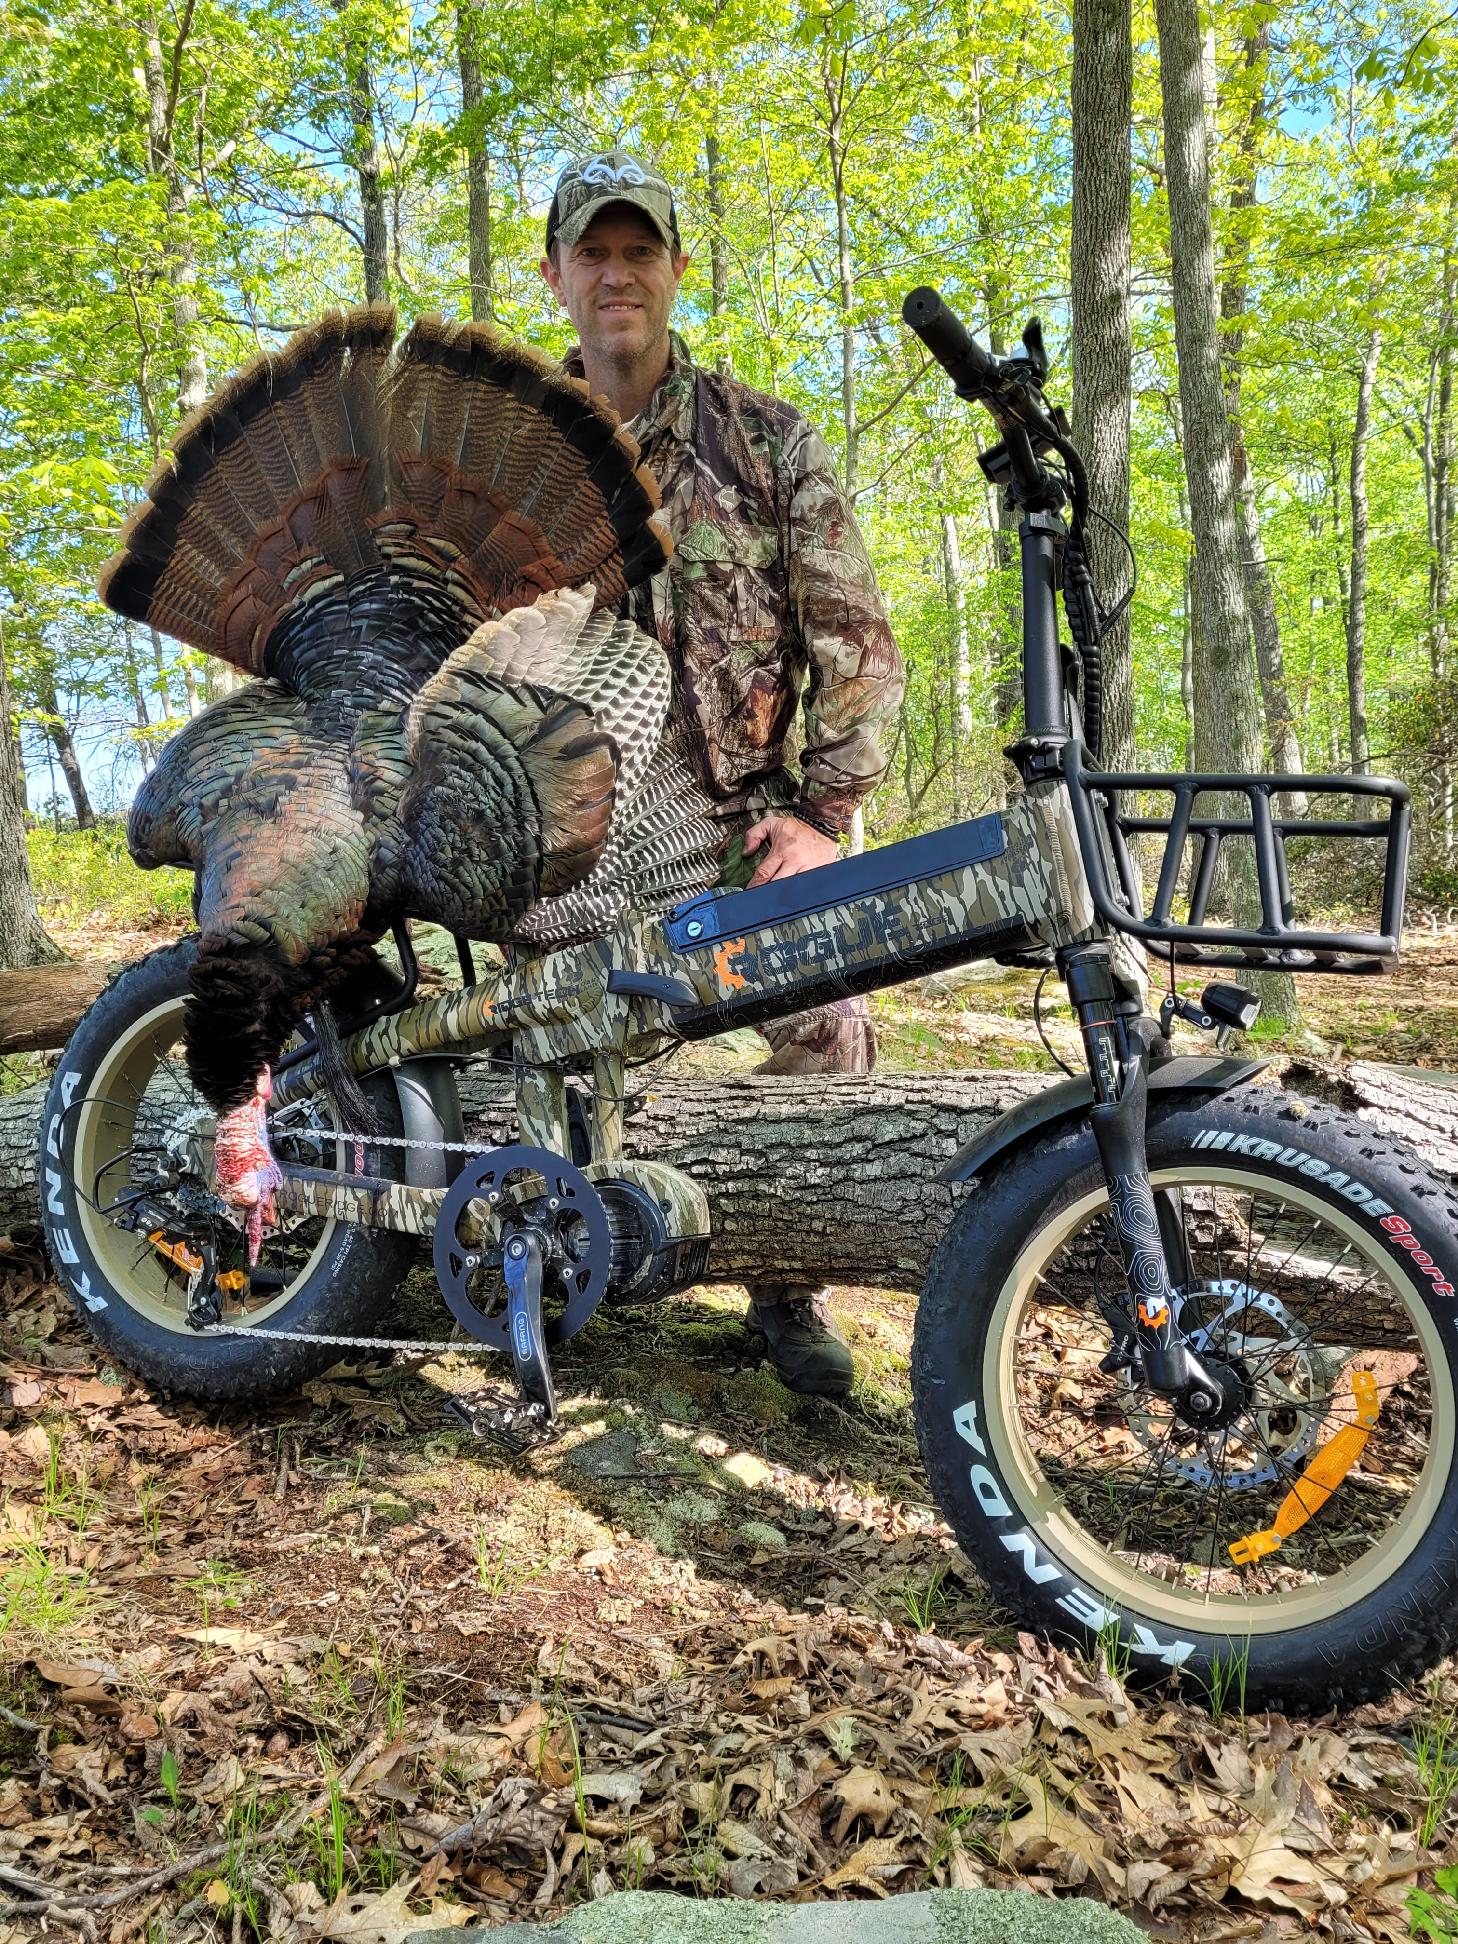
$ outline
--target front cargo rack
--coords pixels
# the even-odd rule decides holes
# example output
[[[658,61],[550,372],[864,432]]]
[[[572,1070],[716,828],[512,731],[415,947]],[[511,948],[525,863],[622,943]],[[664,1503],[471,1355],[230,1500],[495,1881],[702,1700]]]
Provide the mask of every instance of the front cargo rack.
[[[1072,809],[1095,909],[1104,922],[1182,964],[1364,975],[1389,970],[1399,954],[1411,819],[1409,790],[1398,781],[1365,775],[1337,776],[1100,772],[1084,767],[1085,752],[1075,742],[1063,751]],[[1383,844],[1383,881],[1378,931],[1318,930],[1296,924],[1287,856],[1289,839]],[[1221,848],[1231,839],[1249,839],[1253,847],[1261,911],[1260,925],[1252,930],[1205,922]],[[1293,796],[1350,799],[1354,813],[1370,801],[1374,815],[1329,818],[1280,814],[1274,799]],[[1137,869],[1127,840],[1140,834],[1162,834],[1165,843],[1147,916]],[[1149,815],[1121,806],[1151,793],[1164,793],[1174,798],[1168,815]],[[1245,798],[1244,815],[1213,804],[1210,814],[1196,814],[1201,797]],[[1185,918],[1172,915],[1184,879]]]

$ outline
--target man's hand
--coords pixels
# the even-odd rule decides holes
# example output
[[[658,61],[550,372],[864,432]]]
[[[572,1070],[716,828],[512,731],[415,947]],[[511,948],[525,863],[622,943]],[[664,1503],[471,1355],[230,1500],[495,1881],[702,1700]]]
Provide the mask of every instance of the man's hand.
[[[743,842],[746,853],[765,849],[746,888],[752,888],[776,878],[792,876],[835,861],[838,854],[836,841],[790,815],[771,815],[761,818],[745,832]]]

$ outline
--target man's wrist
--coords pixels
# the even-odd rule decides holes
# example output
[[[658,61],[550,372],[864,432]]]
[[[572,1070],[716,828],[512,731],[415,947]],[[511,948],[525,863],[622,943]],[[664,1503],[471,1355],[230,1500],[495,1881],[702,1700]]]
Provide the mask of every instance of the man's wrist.
[[[811,806],[803,803],[796,803],[789,811],[790,815],[811,829],[835,842],[839,842],[845,833],[835,823]]]
[[[863,791],[837,786],[821,779],[803,779],[797,800],[793,807],[793,814],[804,814],[814,827],[838,838],[848,835],[857,811],[861,808],[865,795]]]

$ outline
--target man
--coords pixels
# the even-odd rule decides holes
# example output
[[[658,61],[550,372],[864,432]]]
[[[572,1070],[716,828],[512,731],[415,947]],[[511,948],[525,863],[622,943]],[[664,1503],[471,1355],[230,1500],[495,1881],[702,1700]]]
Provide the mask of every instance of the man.
[[[613,404],[659,481],[675,552],[666,570],[634,595],[635,619],[667,649],[675,674],[673,729],[683,738],[723,822],[721,883],[737,889],[832,863],[856,809],[880,779],[903,684],[902,668],[864,547],[823,439],[792,406],[695,365],[668,321],[686,265],[671,188],[654,170],[618,148],[571,164],[560,177],[549,213],[541,271],[580,334],[566,364]],[[803,1393],[842,1394],[854,1378],[850,1349],[827,1315],[824,1290],[778,1282],[753,1288],[748,1318],[786,1384]],[[772,1050],[763,1072],[868,1072],[875,1060],[866,1002],[854,999],[760,1028]],[[796,780],[790,765],[803,683],[803,728]]]

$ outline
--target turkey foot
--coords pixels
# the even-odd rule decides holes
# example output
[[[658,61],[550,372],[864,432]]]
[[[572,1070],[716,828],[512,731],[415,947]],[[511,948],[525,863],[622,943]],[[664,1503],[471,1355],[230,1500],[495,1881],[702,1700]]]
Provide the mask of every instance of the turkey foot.
[[[275,1217],[274,1194],[283,1176],[269,1144],[266,1122],[266,1105],[272,1094],[271,1072],[266,1065],[257,1079],[253,1096],[223,1116],[217,1124],[214,1146],[214,1169],[217,1192],[229,1207],[247,1211],[245,1227],[249,1266],[256,1264],[265,1223],[271,1225]]]

